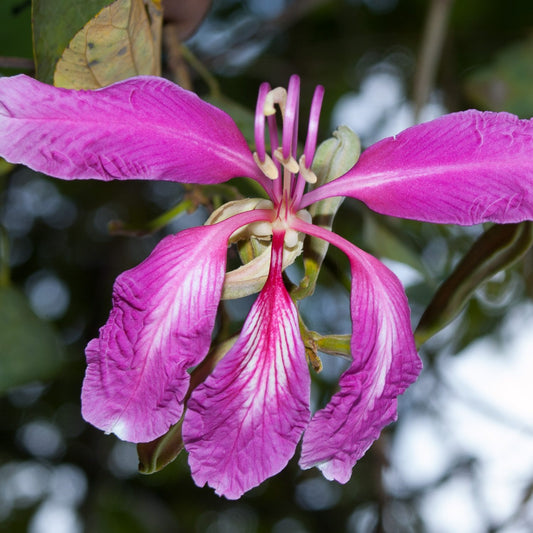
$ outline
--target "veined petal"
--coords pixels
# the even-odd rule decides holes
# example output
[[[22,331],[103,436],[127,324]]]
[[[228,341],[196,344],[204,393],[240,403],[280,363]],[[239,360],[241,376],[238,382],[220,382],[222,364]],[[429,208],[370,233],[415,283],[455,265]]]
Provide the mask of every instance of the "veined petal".
[[[349,480],[354,464],[364,454],[386,425],[396,419],[397,396],[403,393],[407,387],[415,381],[421,369],[421,362],[416,351],[406,296],[399,280],[385,265],[340,237],[322,228],[298,221],[293,226],[298,230],[328,240],[346,253],[350,259],[352,276],[351,311],[353,326],[351,348],[353,362],[340,378],[340,389],[332,398],[327,406],[315,413],[304,435],[300,463],[302,468],[319,467],[326,478],[344,483]]]
[[[182,401],[187,391],[189,380],[188,368],[199,363],[208,351],[225,273],[227,238],[239,225],[234,218],[215,225],[189,229],[162,240],[144,262],[119,276],[116,281],[113,296],[113,308],[106,324],[101,328],[99,337],[88,344],[86,352],[88,365],[82,393],[82,413],[86,420],[106,432],[112,432],[122,439],[134,442],[144,442],[152,440],[164,433],[182,415]],[[245,221],[260,216],[255,212],[239,217]]]
[[[489,221],[503,223],[512,223],[533,218],[533,120],[521,120],[508,113],[469,111],[446,115],[430,122],[412,127],[395,136],[382,140],[364,151],[356,165],[343,176],[305,195],[301,208],[325,197],[338,196],[350,196],[360,200],[379,213],[423,221],[469,225]]]
[[[183,427],[183,437],[194,480],[200,487],[207,483],[219,494],[231,499],[239,498],[242,494],[283,469],[293,455],[302,432],[309,420],[310,380],[303,343],[300,337],[297,312],[283,284],[281,276],[281,263],[283,247],[283,235],[275,233],[273,239],[273,258],[269,279],[249,313],[238,341],[217,366],[207,380],[194,390],[188,402]]]
[[[24,75],[0,78],[0,156],[13,163],[22,163],[35,170],[63,179],[158,179],[191,183],[219,183],[238,176],[247,176],[263,182],[265,178],[254,162],[246,141],[229,115],[169,81],[161,78],[144,76],[129,79],[95,91],[80,91],[63,89],[44,84]]]

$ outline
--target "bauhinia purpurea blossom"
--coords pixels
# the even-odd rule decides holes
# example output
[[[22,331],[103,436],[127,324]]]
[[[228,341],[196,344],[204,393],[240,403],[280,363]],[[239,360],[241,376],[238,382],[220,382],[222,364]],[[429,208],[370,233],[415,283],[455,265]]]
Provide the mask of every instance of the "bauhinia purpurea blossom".
[[[468,225],[485,222],[512,223],[533,218],[533,123],[508,114],[471,111],[454,113],[408,129],[369,147],[346,173],[315,188],[312,168],[324,88],[315,88],[303,154],[297,154],[299,94],[299,77],[292,76],[287,90],[260,85],[255,120],[255,152],[251,152],[237,126],[226,113],[164,79],[151,77],[133,78],[96,91],[75,91],[51,87],[24,76],[0,79],[0,156],[61,179],[149,179],[201,184],[219,184],[235,177],[250,177],[263,187],[267,198],[228,205],[217,220],[164,238],[144,262],[120,275],[115,282],[110,318],[86,349],[88,366],[82,390],[82,412],[88,423],[131,442],[148,442],[162,435],[183,416],[182,436],[194,480],[200,487],[206,483],[228,498],[236,498],[284,468],[302,438],[301,468],[318,467],[327,479],[348,482],[354,465],[396,415],[397,398],[417,377],[422,366],[415,347],[406,295],[397,277],[381,262],[326,228],[312,224],[307,208],[316,202],[337,196],[357,198],[377,213],[427,222]],[[299,328],[298,311],[283,282],[284,257],[298,246],[304,235],[326,240],[347,254],[351,268],[352,359],[329,403],[312,415],[310,411],[310,373]],[[224,288],[227,245],[238,233],[270,239],[268,275],[237,340],[204,381],[189,394],[190,370],[201,362],[209,351],[219,302]]]

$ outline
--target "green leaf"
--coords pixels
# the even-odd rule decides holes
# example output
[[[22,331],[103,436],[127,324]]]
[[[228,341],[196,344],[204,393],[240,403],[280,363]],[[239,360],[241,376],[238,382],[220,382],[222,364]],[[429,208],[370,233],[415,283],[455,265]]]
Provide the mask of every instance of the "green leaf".
[[[533,244],[533,222],[525,221],[517,224],[495,225],[482,234],[448,277],[439,288],[420,320],[415,332],[415,337],[419,345],[423,343],[453,320],[459,313],[475,290],[484,282],[488,280],[501,270],[509,267],[521,258]]]
[[[48,323],[37,317],[31,309],[26,297],[17,289],[12,286],[0,286],[0,394],[9,389],[36,380],[46,380],[51,378],[59,371],[63,358],[63,347],[53,328]]]

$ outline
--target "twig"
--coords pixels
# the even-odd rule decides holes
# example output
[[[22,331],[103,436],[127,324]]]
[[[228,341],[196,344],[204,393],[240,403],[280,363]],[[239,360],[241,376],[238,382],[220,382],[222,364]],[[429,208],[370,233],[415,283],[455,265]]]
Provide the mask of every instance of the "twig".
[[[172,80],[185,89],[192,90],[192,84],[187,66],[182,53],[182,47],[178,32],[178,25],[176,24],[171,23],[163,25],[163,40],[166,52],[167,52],[167,65],[171,73]]]
[[[429,97],[434,81],[438,65],[440,60],[448,22],[453,0],[432,0],[429,12],[427,18],[417,68],[415,75],[414,90],[414,120],[416,124],[419,120],[420,114]]]
[[[32,59],[19,57],[0,56],[0,68],[7,68],[21,70],[34,70],[34,63]]]

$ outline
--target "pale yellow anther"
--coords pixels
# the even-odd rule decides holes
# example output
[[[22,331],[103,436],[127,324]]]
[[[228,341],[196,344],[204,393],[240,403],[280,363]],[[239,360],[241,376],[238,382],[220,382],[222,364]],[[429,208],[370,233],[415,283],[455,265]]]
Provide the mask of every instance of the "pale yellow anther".
[[[277,87],[267,93],[264,104],[263,111],[264,115],[267,116],[275,114],[275,104],[278,104],[283,115],[287,99],[287,92],[285,88],[281,87]]]
[[[256,163],[260,169],[269,179],[274,180],[278,178],[279,176],[278,168],[272,159],[268,154],[265,154],[265,161],[261,162],[257,153],[258,152],[253,152],[253,158]]]
[[[313,184],[317,182],[317,177],[315,173],[309,168],[307,168],[305,161],[305,154],[304,154],[299,158],[299,163],[300,173],[307,183]]]
[[[278,147],[274,152],[273,155],[290,173],[295,174],[299,172],[300,168],[296,160],[291,156],[284,158],[282,151],[282,147]]]

